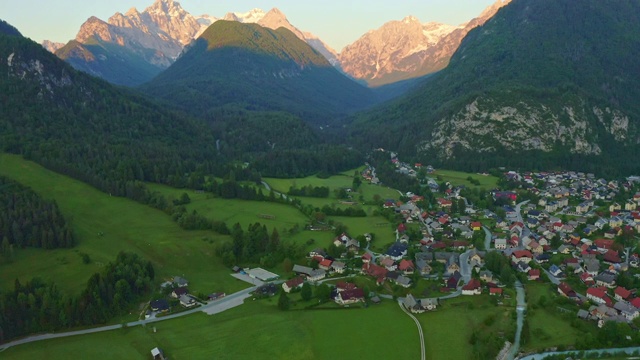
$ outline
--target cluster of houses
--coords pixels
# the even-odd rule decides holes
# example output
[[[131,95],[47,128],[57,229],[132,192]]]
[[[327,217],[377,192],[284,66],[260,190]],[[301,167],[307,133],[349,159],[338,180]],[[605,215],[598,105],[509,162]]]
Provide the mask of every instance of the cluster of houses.
[[[178,299],[181,305],[188,308],[197,305],[196,301],[189,293],[187,280],[176,275],[171,281],[164,282],[161,286],[163,288],[173,288],[169,296],[175,299]],[[159,299],[156,299],[150,302],[150,310],[157,313],[164,313],[169,311],[170,305],[166,298]]]

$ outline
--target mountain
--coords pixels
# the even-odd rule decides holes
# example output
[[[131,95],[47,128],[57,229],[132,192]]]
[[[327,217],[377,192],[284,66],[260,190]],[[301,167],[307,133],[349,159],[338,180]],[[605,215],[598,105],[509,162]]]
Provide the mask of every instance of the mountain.
[[[375,97],[371,91],[338,72],[321,54],[284,27],[273,30],[256,24],[222,20],[214,23],[194,42],[172,66],[141,88],[145,92],[193,113],[203,113],[223,106],[265,111],[286,111],[314,123],[324,124],[337,116],[370,106],[374,103]]]
[[[222,19],[230,21],[235,21],[243,23],[255,23],[264,27],[276,30],[281,27],[288,29],[300,39],[306,42],[312,47],[322,54],[331,64],[335,66],[339,64],[337,57],[337,52],[312,33],[307,32],[303,32],[290,23],[286,17],[287,16],[275,7],[266,13],[260,9],[254,9],[246,13],[229,13]]]
[[[116,13],[106,22],[95,17],[89,18],[81,27],[75,39],[56,51],[56,55],[68,62],[77,69],[102,78],[114,84],[132,86],[145,82],[169,66],[177,58],[181,51],[205,25],[199,23],[197,19],[185,11],[178,2],[171,0],[158,0],[142,12],[133,7],[124,14]]]
[[[640,79],[640,69],[636,65],[640,50],[640,3],[628,1],[615,2],[556,0],[513,0],[484,25],[471,31],[463,41],[447,68],[432,76],[417,89],[386,107],[363,115],[356,120],[353,131],[356,138],[379,140],[370,145],[396,149],[421,160],[474,170],[507,165],[534,168],[550,168],[554,166],[615,174],[640,171],[636,156],[640,154],[640,106],[637,101],[640,91],[636,85]]]
[[[47,50],[52,53],[54,53],[59,49],[63,47],[64,47],[65,44],[64,43],[54,42],[48,40],[44,40],[42,43],[42,46]]]
[[[101,78],[118,85],[135,86],[148,81],[175,61],[185,46],[201,35],[208,27],[219,19],[209,15],[193,16],[181,7],[179,2],[171,0],[157,0],[140,13],[136,8],[132,8],[124,14],[116,13],[106,21],[91,17],[82,25],[75,39],[63,46],[47,41],[42,44],[77,69]],[[256,23],[274,29],[285,27],[316,48],[334,63],[337,61],[335,51],[312,34],[302,32],[290,24],[283,13],[274,8],[268,12],[256,9],[244,14],[236,13],[228,13],[224,18],[239,22]]]
[[[219,156],[214,144],[216,139],[209,127],[200,122],[174,112],[138,95],[119,89],[101,80],[77,71],[36,43],[19,35],[16,31],[6,32],[4,24],[0,24],[0,70],[0,93],[7,95],[0,98],[0,151],[20,154],[51,169],[74,177],[115,195],[126,195],[132,191],[134,180],[176,184],[175,172],[182,174],[201,169],[206,172],[213,172],[219,165]]]
[[[14,27],[3,20],[0,20],[0,34],[22,37],[21,33]]]
[[[385,24],[379,29],[370,31],[341,51],[338,58],[340,65],[345,72],[354,78],[366,81],[371,86],[379,86],[403,80],[420,77],[440,70],[446,67],[450,58],[456,50],[462,40],[471,29],[483,24],[495,14],[499,8],[507,4],[511,0],[499,0],[482,12],[479,17],[459,26],[455,26],[434,22],[423,24],[415,17],[409,16],[400,21],[392,21]]]

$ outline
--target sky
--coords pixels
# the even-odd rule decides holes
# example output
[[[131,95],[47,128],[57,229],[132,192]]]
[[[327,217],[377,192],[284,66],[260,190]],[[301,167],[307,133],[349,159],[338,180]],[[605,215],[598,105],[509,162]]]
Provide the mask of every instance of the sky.
[[[183,0],[179,3],[185,10],[193,15],[206,14],[222,18],[227,12],[246,12],[254,8],[262,8],[265,12],[276,6],[284,13],[292,24],[301,30],[311,32],[338,51],[370,30],[376,29],[391,20],[400,20],[409,15],[414,16],[424,23],[434,21],[455,25],[463,23],[477,16],[496,0],[326,0],[322,1],[302,0]],[[116,12],[124,13],[133,6],[142,11],[155,0],[22,0],[18,1],[0,0],[0,18],[14,26],[25,36],[37,42],[48,40],[65,43],[74,38],[80,27],[89,17],[95,16],[105,21]]]

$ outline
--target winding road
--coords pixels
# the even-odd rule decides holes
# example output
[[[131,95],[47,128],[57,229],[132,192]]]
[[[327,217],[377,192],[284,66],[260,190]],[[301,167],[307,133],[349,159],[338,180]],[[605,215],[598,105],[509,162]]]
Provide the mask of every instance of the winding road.
[[[406,310],[401,301],[398,301],[398,304],[403,311],[410,317],[412,318],[416,325],[418,329],[419,333],[421,348],[421,360],[425,360],[426,358],[426,351],[425,347],[423,330],[421,325],[417,318],[410,313],[410,312]]]

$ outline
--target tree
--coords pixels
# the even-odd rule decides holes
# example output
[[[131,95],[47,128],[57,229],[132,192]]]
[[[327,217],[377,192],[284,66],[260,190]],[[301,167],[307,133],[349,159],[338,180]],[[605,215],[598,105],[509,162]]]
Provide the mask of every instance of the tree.
[[[291,259],[287,258],[285,258],[283,262],[283,270],[287,273],[291,272],[293,268],[294,265]]]
[[[308,301],[312,298],[313,294],[311,285],[309,283],[305,282],[302,287],[301,290],[301,297],[304,301]]]
[[[278,308],[283,311],[285,311],[289,310],[290,306],[290,300],[287,295],[285,291],[281,291],[280,296],[278,302]]]
[[[316,296],[319,300],[323,302],[329,300],[331,293],[331,289],[328,285],[323,283],[319,285],[316,289]]]

